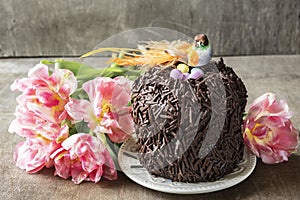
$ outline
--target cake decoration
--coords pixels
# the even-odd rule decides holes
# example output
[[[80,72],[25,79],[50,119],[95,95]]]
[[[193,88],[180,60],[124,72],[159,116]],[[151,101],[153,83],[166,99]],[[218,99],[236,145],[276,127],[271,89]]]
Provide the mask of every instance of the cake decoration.
[[[195,67],[190,70],[190,67],[184,64],[179,64],[176,69],[171,70],[170,74],[170,78],[171,77],[175,79],[183,80],[192,79],[196,79],[202,76],[204,73],[200,68],[196,67]],[[189,72],[190,71],[190,74]]]
[[[142,167],[146,168],[151,175],[166,178],[176,182],[199,182],[216,181],[234,171],[242,160],[245,146],[265,163],[272,164],[285,161],[296,151],[299,141],[299,133],[291,121],[291,115],[285,102],[276,100],[275,94],[267,93],[251,103],[249,113],[244,113],[247,100],[247,91],[244,84],[231,67],[226,66],[222,57],[217,61],[212,60],[212,48],[207,36],[203,34],[197,34],[192,42],[178,40],[170,41],[147,41],[137,44],[137,48],[122,48],[116,47],[100,48],[83,55],[82,57],[87,57],[99,52],[113,52],[108,67],[97,69],[80,63],[62,60],[48,61],[44,60],[29,71],[27,78],[19,79],[12,84],[11,89],[22,93],[17,99],[18,105],[15,112],[16,117],[9,126],[9,132],[15,132],[25,140],[17,145],[14,154],[16,165],[30,173],[35,173],[44,168],[54,167],[56,175],[66,179],[70,177],[75,184],[85,181],[99,182],[102,176],[109,180],[117,180],[117,152],[121,144],[129,138],[135,138],[138,148],[138,158]]]
[[[109,61],[117,64],[121,66],[137,66],[152,67],[157,66],[166,67],[171,66],[176,63],[181,62],[193,67],[198,66],[202,66],[208,63],[211,59],[211,52],[212,54],[211,46],[207,37],[205,34],[200,34],[195,36],[193,44],[188,42],[179,40],[170,42],[165,40],[166,41],[147,41],[142,44],[138,45],[138,49],[116,48],[100,48],[87,53],[81,56],[82,58],[90,56],[94,54],[107,51],[116,52],[120,54],[125,51],[124,56],[113,58]]]

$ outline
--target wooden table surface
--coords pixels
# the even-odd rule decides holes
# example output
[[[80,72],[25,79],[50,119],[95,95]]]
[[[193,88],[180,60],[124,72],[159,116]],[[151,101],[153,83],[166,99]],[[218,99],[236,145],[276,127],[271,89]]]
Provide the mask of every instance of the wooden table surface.
[[[259,159],[253,173],[245,180],[239,184],[230,188],[224,190],[206,194],[184,195],[169,194],[155,191],[145,188],[135,183],[128,178],[121,172],[118,173],[119,179],[115,181],[102,180],[97,184],[85,182],[79,185],[74,184],[69,180],[65,180],[53,175],[54,169],[47,169],[35,174],[28,174],[24,171],[16,167],[13,158],[13,152],[16,144],[23,140],[19,135],[7,133],[9,122],[14,118],[13,114],[16,104],[15,99],[18,94],[10,92],[9,86],[14,79],[24,77],[29,69],[39,62],[40,59],[34,58],[24,58],[22,59],[0,59],[0,122],[1,120],[0,133],[0,199],[81,199],[105,199],[109,200],[124,199],[144,199],[142,200],[154,199],[158,200],[165,199],[203,199],[207,200],[226,199],[266,199],[270,200],[281,199],[300,199],[300,152],[298,147],[298,152],[290,157],[289,161],[280,164],[272,165],[263,164]],[[292,120],[296,127],[300,129],[300,55],[288,55],[284,56],[262,56],[240,57],[224,57],[225,63],[233,68],[244,81],[248,91],[249,97],[248,105],[257,97],[267,92],[275,92],[279,98],[286,100],[294,114]]]

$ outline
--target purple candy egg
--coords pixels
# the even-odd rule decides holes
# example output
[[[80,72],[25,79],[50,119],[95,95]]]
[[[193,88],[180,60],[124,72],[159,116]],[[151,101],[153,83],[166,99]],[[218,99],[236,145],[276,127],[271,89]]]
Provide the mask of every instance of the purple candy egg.
[[[191,79],[196,79],[204,75],[204,73],[201,69],[197,68],[193,68],[191,71],[191,73],[188,78]]]
[[[171,78],[182,80],[183,76],[183,73],[179,70],[177,69],[173,69],[170,73],[170,77],[173,77]]]

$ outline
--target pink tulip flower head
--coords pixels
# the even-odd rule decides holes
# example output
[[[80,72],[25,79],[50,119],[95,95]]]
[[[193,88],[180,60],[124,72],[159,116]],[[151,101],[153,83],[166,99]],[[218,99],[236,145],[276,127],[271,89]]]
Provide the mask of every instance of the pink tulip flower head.
[[[46,138],[41,135],[39,137],[31,138],[28,137],[25,141],[18,144],[15,149],[14,155],[14,159],[18,167],[25,170],[30,173],[34,173],[39,171],[40,170],[44,167],[51,167],[52,165],[52,160],[50,159],[50,155],[59,148],[60,148],[60,145],[61,141],[68,137],[68,127],[64,125],[61,129],[57,131],[58,137],[57,135],[57,140],[50,140]]]
[[[30,110],[34,115],[54,123],[59,123],[67,117],[67,114],[64,108],[65,104],[69,101],[70,95],[74,92],[77,87],[77,82],[75,77],[71,71],[64,69],[55,69],[51,75],[49,75],[48,66],[42,64],[38,64],[28,72],[28,78],[18,79],[10,86],[13,91],[17,90],[23,92],[17,99],[17,101],[22,108],[23,109]]]
[[[54,165],[56,170],[55,174],[61,177],[66,179],[71,176],[74,183],[78,184],[84,181],[91,181],[96,183],[99,182],[102,176],[109,180],[113,180],[117,179],[117,175],[115,166],[113,160],[112,160],[108,151],[99,138],[90,135],[82,133],[78,133],[73,135],[68,138],[62,143],[62,147],[52,154],[51,156],[54,160]]]
[[[244,122],[244,131],[243,135],[245,143],[252,151],[255,154],[259,157],[261,157],[263,162],[270,164],[282,162],[287,161],[289,156],[296,151],[298,144],[298,140],[299,134],[292,124],[290,120],[291,116],[287,103],[283,101],[277,101],[275,95],[276,94],[267,93],[256,99],[251,105],[248,113],[246,118]]]
[[[113,79],[106,77],[99,77],[85,83],[84,83],[82,87],[89,97],[89,101],[85,100],[74,100],[70,102],[66,105],[66,109],[68,113],[75,121],[79,121],[84,119],[88,124],[89,128],[96,133],[106,133],[112,142],[120,143],[124,141],[129,138],[134,131],[134,125],[133,120],[130,114],[130,108],[128,105],[131,99],[131,81],[123,77],[117,77]]]

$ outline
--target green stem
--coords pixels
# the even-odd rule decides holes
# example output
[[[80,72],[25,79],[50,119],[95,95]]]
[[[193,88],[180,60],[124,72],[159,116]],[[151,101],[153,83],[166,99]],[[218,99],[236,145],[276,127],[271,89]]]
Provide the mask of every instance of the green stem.
[[[89,131],[89,135],[94,136],[94,132],[90,129]]]
[[[98,133],[97,135],[99,139],[103,142],[103,143],[107,148],[108,145],[105,134],[103,133]]]
[[[76,77],[79,81],[85,82],[85,81],[93,79],[93,78],[101,76],[108,77],[112,78],[118,76],[134,76],[136,77],[140,75],[142,71],[140,70],[133,69],[130,67],[124,67],[112,64],[111,67],[101,68],[96,68],[76,62],[71,61],[67,61],[59,59],[60,60],[55,60],[54,62],[46,60],[42,60],[41,62],[45,64],[55,64],[55,67],[61,69],[67,69],[73,72]]]

